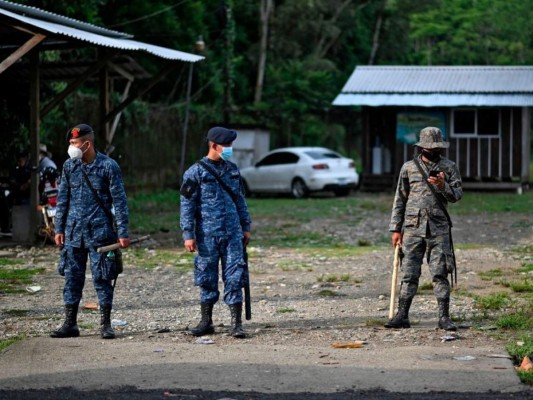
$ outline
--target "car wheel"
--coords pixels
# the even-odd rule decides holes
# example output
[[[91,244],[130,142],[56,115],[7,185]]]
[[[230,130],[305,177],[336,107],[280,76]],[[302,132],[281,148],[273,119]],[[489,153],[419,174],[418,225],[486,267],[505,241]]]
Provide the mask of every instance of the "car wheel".
[[[291,188],[291,192],[293,197],[296,198],[302,198],[307,196],[308,194],[308,189],[305,183],[302,179],[298,178],[296,178],[293,182]]]
[[[349,195],[350,193],[350,189],[348,188],[341,188],[343,189],[338,189],[334,190],[334,193],[336,197],[344,197]]]

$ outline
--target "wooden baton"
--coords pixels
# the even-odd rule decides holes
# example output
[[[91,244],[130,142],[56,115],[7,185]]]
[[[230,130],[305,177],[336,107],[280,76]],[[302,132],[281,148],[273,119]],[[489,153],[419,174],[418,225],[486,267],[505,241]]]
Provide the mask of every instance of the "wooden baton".
[[[105,246],[97,248],[97,252],[99,253],[103,253],[111,251],[120,248],[120,243],[117,242],[110,245]],[[130,240],[130,244],[134,244],[148,239],[150,238],[150,235],[145,235],[147,236],[144,236],[133,239]]]
[[[390,305],[389,316],[389,320],[394,317],[394,312],[396,296],[397,288],[397,282],[398,274],[400,263],[400,253],[401,245],[398,243],[395,248],[393,266],[392,281],[391,290]]]

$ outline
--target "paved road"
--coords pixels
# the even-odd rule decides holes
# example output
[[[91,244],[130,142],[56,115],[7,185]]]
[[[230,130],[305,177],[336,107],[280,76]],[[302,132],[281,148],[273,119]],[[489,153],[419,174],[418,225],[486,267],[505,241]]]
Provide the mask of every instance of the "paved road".
[[[494,347],[471,348],[414,346],[383,350],[353,349],[338,349],[302,346],[268,346],[246,341],[228,345],[201,345],[192,343],[154,342],[144,339],[120,339],[105,342],[96,336],[83,336],[79,338],[58,340],[42,337],[31,338],[13,345],[0,354],[0,399],[230,399],[384,399],[522,399],[533,398],[533,388],[521,384],[509,359],[501,357],[506,352],[494,352]]]

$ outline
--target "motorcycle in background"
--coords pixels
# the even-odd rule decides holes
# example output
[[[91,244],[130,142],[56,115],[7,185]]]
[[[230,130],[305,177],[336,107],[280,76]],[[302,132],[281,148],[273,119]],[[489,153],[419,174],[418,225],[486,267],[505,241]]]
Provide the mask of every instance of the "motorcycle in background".
[[[39,193],[40,191],[40,204],[38,207],[42,214],[42,222],[38,232],[39,236],[44,237],[43,245],[49,242],[54,243],[55,231],[55,219],[58,190],[58,183],[59,173],[57,169],[52,167],[46,167],[40,174]]]

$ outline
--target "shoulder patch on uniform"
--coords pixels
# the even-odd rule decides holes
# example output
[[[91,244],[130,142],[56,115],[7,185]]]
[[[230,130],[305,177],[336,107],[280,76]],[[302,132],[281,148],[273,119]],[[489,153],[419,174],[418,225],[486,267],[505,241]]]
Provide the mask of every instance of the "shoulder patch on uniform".
[[[193,194],[198,186],[197,182],[194,181],[190,179],[187,179],[182,185],[180,190],[180,194],[184,196],[185,198],[189,199]]]

